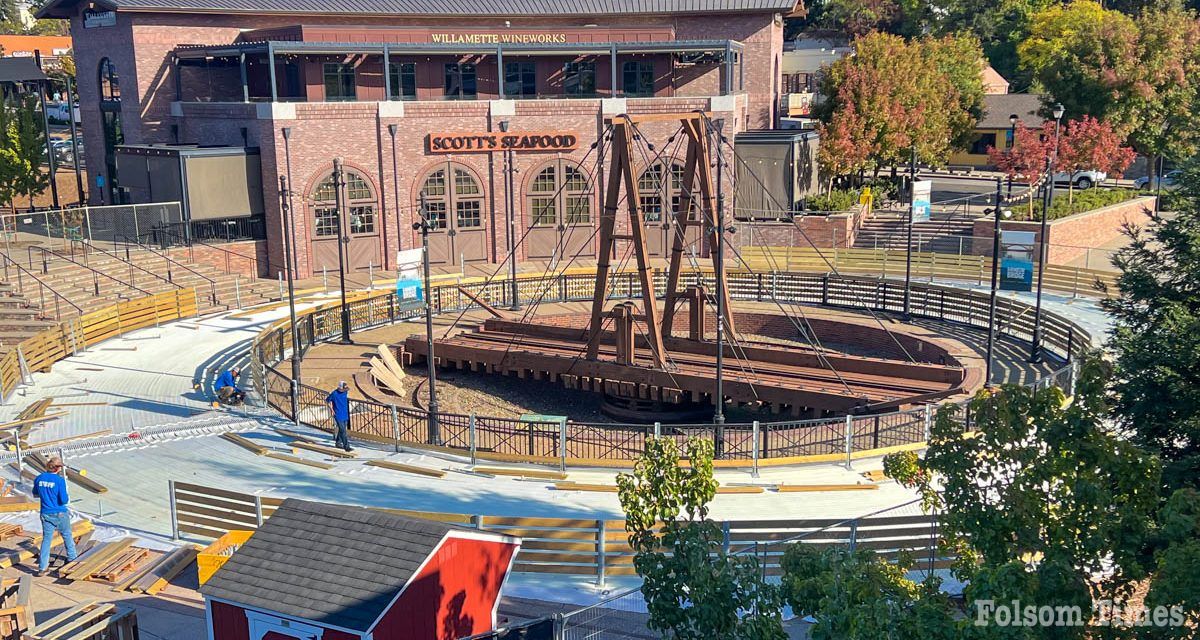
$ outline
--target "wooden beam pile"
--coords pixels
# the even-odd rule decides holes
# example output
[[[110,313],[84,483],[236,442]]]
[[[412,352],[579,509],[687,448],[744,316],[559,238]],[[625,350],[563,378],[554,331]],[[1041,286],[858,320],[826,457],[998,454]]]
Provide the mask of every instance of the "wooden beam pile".
[[[114,603],[100,604],[94,601],[88,601],[74,607],[40,624],[36,625],[23,637],[27,640],[138,640],[139,636],[135,611],[131,609],[118,608]]]
[[[0,587],[0,638],[7,640],[19,640],[34,620],[34,612],[31,605],[32,586],[32,576],[25,575],[18,578],[4,579]]]
[[[64,469],[66,473],[67,479],[89,491],[99,494],[107,492],[107,487],[91,479],[86,477],[82,471],[70,466],[65,466]],[[43,454],[39,452],[32,452],[24,458],[25,463],[32,467],[40,472],[47,472],[47,466],[48,458]]]
[[[404,396],[404,386],[403,382],[406,376],[405,372],[394,356],[389,345],[382,344],[377,347],[378,355],[372,356],[369,362],[371,374],[376,383],[381,385],[389,392],[397,396]]]
[[[83,553],[73,562],[63,567],[61,572],[62,577],[71,580],[106,581],[114,584],[131,572],[136,571],[141,563],[150,555],[147,549],[133,547],[134,538],[127,537],[119,540],[98,543]]]
[[[41,543],[43,536],[39,533],[28,537],[14,538],[0,543],[0,569],[5,569],[35,558]],[[80,520],[72,523],[72,535],[77,541],[77,548],[83,548],[95,527],[87,520]],[[56,549],[62,545],[61,536],[55,532],[51,550]]]
[[[115,587],[120,590],[155,595],[169,584],[171,580],[184,571],[187,567],[195,565],[198,552],[198,548],[188,545],[159,556],[125,581]]]

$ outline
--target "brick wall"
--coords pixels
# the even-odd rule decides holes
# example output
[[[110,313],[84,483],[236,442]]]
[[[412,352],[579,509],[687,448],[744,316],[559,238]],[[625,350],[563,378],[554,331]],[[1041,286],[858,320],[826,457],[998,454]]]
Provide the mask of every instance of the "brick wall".
[[[803,216],[792,222],[739,222],[735,224],[736,232],[733,238],[733,244],[738,247],[749,246],[766,246],[812,248],[844,248],[852,246],[858,230],[865,216],[865,211],[859,204],[849,212],[840,214]]]
[[[191,247],[172,250],[178,255],[185,255],[195,263],[213,267],[225,273],[237,273],[249,278],[264,277],[273,277],[275,273],[267,272],[267,241],[241,241],[226,243],[214,243],[207,245],[196,244]]]
[[[1048,264],[1068,264],[1086,255],[1089,249],[1108,248],[1122,237],[1124,225],[1128,223],[1143,226],[1149,221],[1145,213],[1154,209],[1155,196],[1142,196],[1128,201],[1048,222]],[[991,256],[995,221],[988,217],[977,219],[974,224],[973,254]],[[1002,221],[1001,230],[1033,232],[1035,244],[1040,242],[1040,222],[1028,221]]]

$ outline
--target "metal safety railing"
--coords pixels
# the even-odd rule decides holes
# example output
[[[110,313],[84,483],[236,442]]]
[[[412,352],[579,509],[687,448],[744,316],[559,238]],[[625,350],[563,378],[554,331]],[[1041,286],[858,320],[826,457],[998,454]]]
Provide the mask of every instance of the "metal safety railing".
[[[0,254],[3,263],[4,275],[4,280],[9,283],[13,283],[10,268],[14,269],[16,274],[16,284],[18,293],[29,298],[26,289],[26,279],[32,280],[32,284],[36,284],[38,288],[38,301],[40,310],[44,313],[46,309],[46,298],[45,293],[49,290],[53,300],[56,321],[62,320],[63,315],[62,302],[74,310],[76,314],[82,314],[82,309],[63,294],[47,283],[6,254]]]
[[[928,409],[822,419],[763,423],[728,424],[718,431],[712,424],[633,425],[601,423],[540,423],[502,417],[438,413],[436,436],[427,428],[431,417],[422,409],[368,401],[351,401],[350,436],[383,443],[451,448],[478,459],[521,459],[527,462],[561,466],[599,461],[615,466],[632,464],[650,437],[711,438],[721,459],[735,466],[799,462],[805,459],[852,460],[887,448],[922,445],[928,433],[931,417]],[[735,272],[728,275],[730,294],[734,300],[772,300],[898,313],[904,309],[904,289],[894,281],[832,274]],[[258,390],[267,404],[295,421],[328,430],[334,426],[324,404],[325,391],[292,381],[275,366],[287,358],[291,345],[287,319],[260,333],[252,348],[251,359]],[[909,309],[914,317],[940,320],[986,330],[990,300],[987,293],[925,283],[912,284]],[[352,331],[415,318],[422,313],[420,306],[402,304],[391,292],[348,303]],[[544,302],[590,299],[595,275],[569,274],[521,279],[518,294],[540,296]],[[1093,338],[1073,321],[1043,309],[1043,343],[1046,353],[1067,361]],[[475,297],[496,306],[505,306],[512,287],[497,280],[467,296],[456,286],[439,286],[427,292],[436,313],[462,310],[476,306]],[[298,329],[302,350],[341,335],[340,305],[332,304],[301,313]],[[1035,328],[1030,304],[1007,298],[997,300],[997,318],[1004,337],[1030,344]],[[641,294],[635,274],[622,273],[612,277],[610,298],[634,297]],[[666,274],[656,273],[660,288]],[[696,276],[698,283],[712,275]]]

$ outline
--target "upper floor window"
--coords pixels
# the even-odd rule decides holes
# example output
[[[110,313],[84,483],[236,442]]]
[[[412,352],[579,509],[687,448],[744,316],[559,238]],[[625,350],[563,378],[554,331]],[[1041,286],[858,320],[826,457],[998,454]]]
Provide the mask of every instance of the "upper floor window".
[[[451,63],[445,65],[444,93],[445,99],[473,99],[477,96],[476,65],[469,63]]]
[[[323,81],[326,101],[352,101],[356,99],[355,65],[348,63],[323,63]]]
[[[643,60],[641,61],[628,61],[623,63],[622,70],[623,83],[622,87],[625,95],[630,96],[654,96],[654,66],[653,61]]]
[[[563,94],[577,96],[596,96],[596,71],[595,62],[590,61],[565,62],[563,69]]]
[[[115,66],[107,56],[100,61],[98,73],[101,100],[112,101],[120,100],[120,94],[119,79]]]
[[[389,65],[390,85],[391,94],[389,99],[396,100],[414,100],[416,96],[416,76],[415,63],[410,62],[404,63],[393,62]]]
[[[537,95],[536,82],[536,66],[534,62],[505,62],[504,91],[507,97],[533,97]]]

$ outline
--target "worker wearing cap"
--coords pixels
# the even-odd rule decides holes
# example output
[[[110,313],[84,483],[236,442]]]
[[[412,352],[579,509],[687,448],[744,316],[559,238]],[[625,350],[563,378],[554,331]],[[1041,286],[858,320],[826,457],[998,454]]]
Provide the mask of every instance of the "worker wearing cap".
[[[326,403],[329,407],[336,426],[334,446],[342,448],[346,451],[352,451],[349,442],[348,434],[350,414],[349,410],[348,383],[344,381],[340,381],[336,389],[329,393],[326,399]]]
[[[224,404],[230,404],[236,397],[242,393],[237,384],[237,379],[240,375],[240,369],[236,366],[220,374],[214,384],[214,389],[219,401]]]
[[[62,536],[68,562],[75,561],[77,554],[72,534],[70,513],[67,505],[69,501],[66,482],[61,473],[63,466],[62,459],[56,456],[50,458],[46,466],[47,470],[35,478],[33,489],[40,501],[40,516],[43,536],[39,558],[39,575],[46,575],[49,565],[53,536],[56,531]]]

